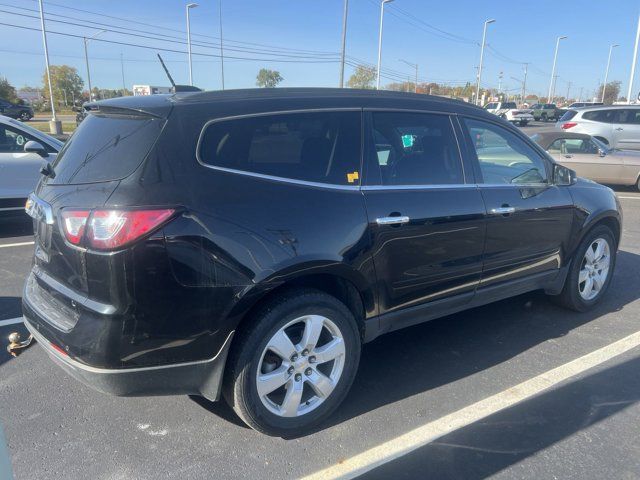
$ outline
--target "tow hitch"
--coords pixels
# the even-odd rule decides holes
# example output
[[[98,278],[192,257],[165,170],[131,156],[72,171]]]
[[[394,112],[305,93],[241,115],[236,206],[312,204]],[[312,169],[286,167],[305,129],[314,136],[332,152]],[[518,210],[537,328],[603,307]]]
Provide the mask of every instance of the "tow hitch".
[[[25,340],[21,342],[21,335],[17,332],[13,332],[8,336],[9,344],[6,351],[16,358],[24,350],[30,346],[34,340],[32,334]]]

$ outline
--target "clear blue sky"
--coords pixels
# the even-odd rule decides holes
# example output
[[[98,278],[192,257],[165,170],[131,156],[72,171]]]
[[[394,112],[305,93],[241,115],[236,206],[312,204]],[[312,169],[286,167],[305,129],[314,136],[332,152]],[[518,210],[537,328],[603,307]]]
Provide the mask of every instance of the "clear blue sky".
[[[522,65],[512,62],[530,62],[527,91],[543,94],[547,92],[556,36],[568,35],[561,45],[558,61],[558,94],[565,95],[569,81],[573,97],[583,87],[585,96],[592,93],[604,76],[609,45],[616,42],[609,79],[623,81],[622,92],[626,94],[640,4],[631,0],[561,0],[516,1],[512,0],[437,0],[396,0],[386,8],[382,66],[405,78],[413,76],[412,69],[398,59],[419,64],[419,79],[450,84],[474,80],[484,19],[495,18],[497,22],[489,26],[488,43],[494,49],[486,52],[483,85],[497,87],[499,72],[504,72],[503,88],[516,90],[519,83],[510,77],[523,78]],[[223,0],[223,25],[228,57],[262,58],[258,60],[225,59],[226,88],[253,87],[258,69],[265,67],[279,70],[284,78],[283,86],[337,86],[340,65],[335,60],[340,49],[343,0]],[[49,22],[48,30],[88,37],[103,28],[123,28],[148,31],[144,35],[167,35],[167,42],[109,32],[101,34],[100,39],[151,46],[185,52],[185,2],[173,0],[88,0],[81,2],[70,0],[53,0],[44,4],[50,19],[88,25],[93,28]],[[120,53],[124,59],[125,80],[128,88],[133,84],[168,85],[167,79],[156,60],[154,50],[94,41],[89,44],[93,85],[105,88],[121,88]],[[5,76],[16,86],[39,85],[44,68],[40,32],[0,25],[0,75]],[[378,0],[350,0],[347,53],[354,61],[376,62],[379,13]],[[191,10],[193,42],[217,42],[218,33],[218,0],[201,0],[199,7]],[[50,63],[74,65],[86,81],[82,39],[49,34]],[[9,14],[37,15],[37,0],[0,0],[0,22],[39,28],[38,19]],[[220,63],[218,58],[195,55],[194,60],[194,84],[207,89],[220,89]],[[161,52],[177,83],[188,83],[187,53]],[[205,46],[194,46],[194,52],[217,55],[220,50]],[[265,60],[277,48],[281,61]],[[634,92],[640,91],[640,79],[636,78]],[[348,65],[346,76],[354,69]],[[101,27],[98,22],[114,26]],[[421,22],[446,32],[442,33]],[[64,6],[87,11],[70,10]],[[316,63],[327,59],[333,62]]]

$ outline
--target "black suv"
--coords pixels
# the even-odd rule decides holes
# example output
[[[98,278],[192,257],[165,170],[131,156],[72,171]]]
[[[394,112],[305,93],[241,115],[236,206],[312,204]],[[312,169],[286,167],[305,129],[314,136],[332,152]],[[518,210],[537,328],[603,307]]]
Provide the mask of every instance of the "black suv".
[[[11,118],[18,119],[22,121],[27,121],[34,117],[34,112],[32,107],[26,104],[16,104],[0,98],[0,114]]]
[[[345,398],[356,373],[362,344],[390,331],[539,288],[573,310],[586,310],[601,300],[612,277],[621,229],[621,209],[611,189],[576,178],[572,171],[553,162],[540,147],[507,123],[481,109],[462,102],[415,94],[333,89],[265,89],[128,97],[89,104],[88,114],[40,181],[26,208],[35,221],[35,262],[26,283],[22,304],[26,326],[58,365],[92,387],[118,395],[194,394],[216,401],[221,394],[247,424],[265,434],[299,435],[327,417]]]

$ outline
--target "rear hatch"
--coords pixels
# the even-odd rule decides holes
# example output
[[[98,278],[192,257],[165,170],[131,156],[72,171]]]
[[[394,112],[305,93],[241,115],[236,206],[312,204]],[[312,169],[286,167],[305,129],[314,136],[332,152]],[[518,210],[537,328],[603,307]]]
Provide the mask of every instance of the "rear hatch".
[[[52,174],[42,177],[30,202],[30,215],[34,218],[35,248],[34,277],[48,279],[46,288],[56,285],[57,292],[69,288],[85,297],[107,302],[109,298],[94,298],[105,296],[107,278],[92,278],[90,253],[83,249],[70,243],[62,225],[62,212],[71,209],[92,209],[102,207],[117,187],[121,180],[134,174],[143,162],[159,137],[171,108],[169,100],[165,99],[153,108],[145,109],[123,106],[124,100],[88,105],[89,113],[51,164]],[[97,283],[103,284],[101,288],[91,288]],[[159,108],[164,103],[165,109]]]

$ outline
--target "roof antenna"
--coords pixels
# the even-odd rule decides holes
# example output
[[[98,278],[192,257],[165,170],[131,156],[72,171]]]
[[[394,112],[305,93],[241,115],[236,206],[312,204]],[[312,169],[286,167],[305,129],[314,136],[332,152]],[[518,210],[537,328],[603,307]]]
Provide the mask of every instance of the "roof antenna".
[[[159,52],[157,55],[162,66],[172,86],[173,93],[182,92],[201,92],[202,90],[198,87],[187,85],[176,85]]]

